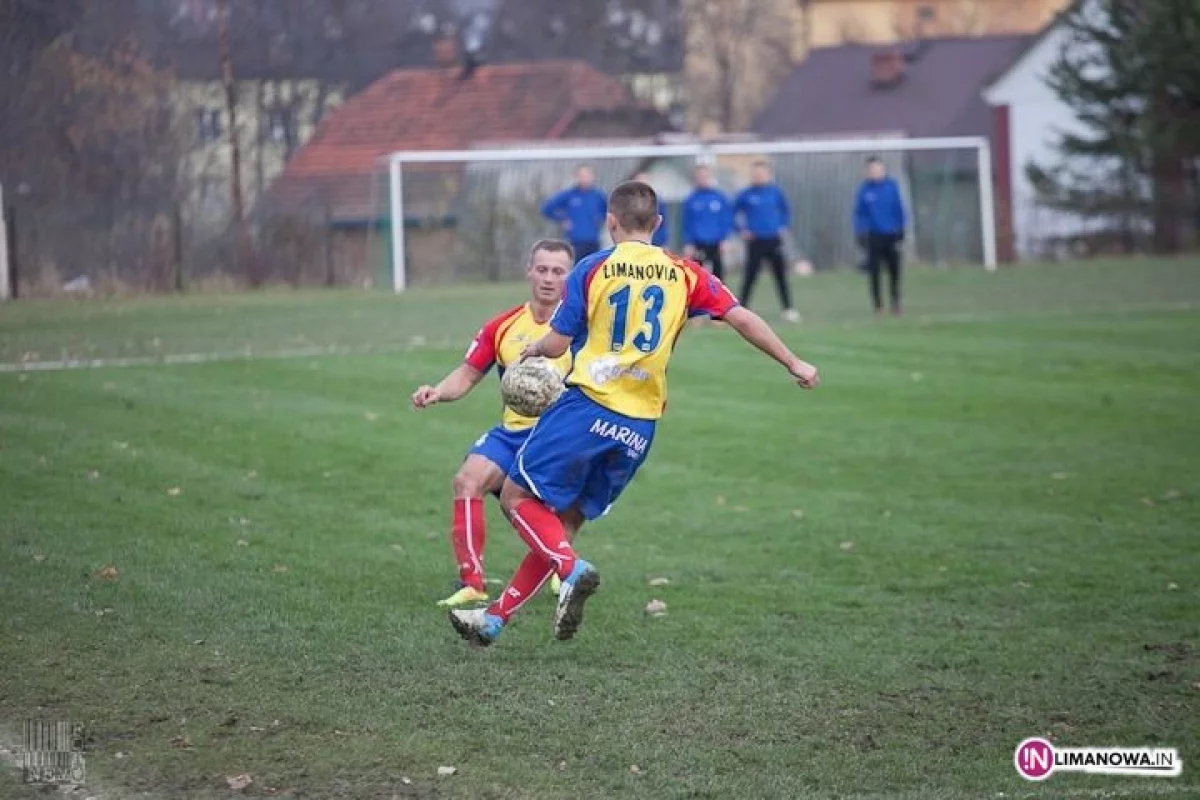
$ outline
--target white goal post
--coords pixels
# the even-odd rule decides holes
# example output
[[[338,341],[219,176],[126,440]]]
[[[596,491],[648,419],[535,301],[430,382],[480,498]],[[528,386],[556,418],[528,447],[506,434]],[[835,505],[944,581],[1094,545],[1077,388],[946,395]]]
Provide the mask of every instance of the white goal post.
[[[391,233],[389,245],[393,291],[402,293],[412,281],[407,224],[418,205],[436,205],[425,197],[433,192],[429,174],[459,165],[463,169],[492,170],[492,186],[525,182],[533,184],[532,171],[552,164],[563,181],[553,189],[567,188],[570,168],[573,164],[619,163],[625,165],[650,163],[660,159],[687,159],[689,163],[717,163],[723,158],[768,158],[778,165],[782,159],[806,156],[850,156],[856,158],[853,174],[843,163],[838,172],[839,183],[856,185],[864,155],[911,159],[916,154],[957,154],[956,163],[966,162],[975,175],[969,195],[977,192],[977,219],[971,222],[974,258],[990,271],[996,268],[996,236],[991,149],[985,137],[943,137],[939,138],[874,138],[716,143],[648,144],[605,146],[543,146],[464,150],[396,152],[384,157],[387,167],[387,217]],[[465,178],[448,179],[443,176],[437,181],[437,192],[469,195],[472,190]],[[962,197],[953,194],[949,200],[939,200],[944,215],[963,214]],[[493,215],[506,200],[498,192],[485,212]],[[911,212],[914,197],[903,176],[899,176]],[[799,224],[806,210],[793,202],[793,224]],[[468,197],[438,202],[439,209],[451,202],[461,209]],[[469,211],[459,213],[457,225],[471,224]],[[829,204],[822,197],[810,209]],[[796,180],[805,181],[810,173],[802,173]],[[849,227],[850,208],[843,210]],[[834,233],[819,231],[828,238]],[[742,187],[722,186],[728,190]],[[418,182],[411,173],[422,177]]]
[[[4,194],[3,185],[0,183],[0,301],[11,300],[11,266],[10,259],[12,255],[8,251],[9,235],[7,225],[8,217]]]

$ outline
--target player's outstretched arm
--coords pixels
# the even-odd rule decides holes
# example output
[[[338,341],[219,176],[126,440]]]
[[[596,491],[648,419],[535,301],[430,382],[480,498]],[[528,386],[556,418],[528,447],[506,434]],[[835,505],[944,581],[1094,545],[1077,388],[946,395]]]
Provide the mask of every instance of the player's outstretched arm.
[[[469,364],[463,363],[451,372],[435,386],[425,385],[418,388],[412,395],[412,405],[415,411],[442,402],[452,402],[461,398],[470,392],[484,378],[484,373]]]
[[[741,306],[736,306],[724,315],[725,322],[747,341],[784,366],[803,388],[811,389],[818,385],[819,379],[817,368],[796,356],[762,318],[754,312]]]

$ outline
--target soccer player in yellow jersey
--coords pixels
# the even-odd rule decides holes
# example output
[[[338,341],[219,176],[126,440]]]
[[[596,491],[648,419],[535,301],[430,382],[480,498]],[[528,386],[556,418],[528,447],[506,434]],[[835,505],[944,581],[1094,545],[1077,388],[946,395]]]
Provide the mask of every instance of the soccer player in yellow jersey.
[[[463,362],[436,385],[421,385],[412,396],[412,407],[419,410],[439,403],[455,401],[467,395],[495,365],[502,376],[504,369],[519,360],[523,349],[549,331],[549,320],[561,299],[564,283],[574,261],[572,248],[566,241],[546,239],[533,244],[527,271],[531,294],[529,301],[498,315],[485,324],[470,345]],[[452,543],[460,574],[460,588],[438,604],[444,607],[454,607],[486,601],[483,560],[486,535],[483,502],[487,493],[499,494],[502,484],[535,421],[504,406],[501,423],[483,434],[470,450],[453,481]],[[554,364],[565,376],[571,357],[565,353]]]
[[[660,222],[654,189],[635,180],[619,185],[609,196],[606,224],[616,246],[581,260],[568,277],[563,298],[550,323],[550,332],[524,350],[521,357],[574,355],[565,394],[544,413],[521,448],[501,492],[501,505],[530,550],[501,596],[486,609],[453,610],[449,617],[457,632],[471,644],[488,645],[498,637],[510,616],[554,574],[562,580],[553,622],[555,639],[571,639],[580,624],[586,599],[599,587],[599,576],[594,566],[576,555],[566,533],[607,512],[647,457],[666,398],[666,371],[676,340],[690,316],[706,315],[722,319],[740,335],[783,366],[802,388],[814,388],[818,382],[817,368],[797,357],[759,316],[740,305],[720,281],[695,262],[684,260],[648,243]]]

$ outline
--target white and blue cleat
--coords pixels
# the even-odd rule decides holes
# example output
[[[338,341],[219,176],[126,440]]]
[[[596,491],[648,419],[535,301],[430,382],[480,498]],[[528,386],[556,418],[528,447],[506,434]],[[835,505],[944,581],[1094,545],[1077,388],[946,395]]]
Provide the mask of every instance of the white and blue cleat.
[[[585,601],[598,589],[600,581],[598,573],[590,563],[578,558],[572,572],[562,580],[559,590],[557,606],[554,617],[554,635],[557,640],[569,640],[574,636],[582,621]]]
[[[505,623],[500,617],[489,614],[485,608],[468,609],[456,609],[449,612],[450,621],[458,634],[472,646],[485,647],[491,644],[498,638],[504,627]]]

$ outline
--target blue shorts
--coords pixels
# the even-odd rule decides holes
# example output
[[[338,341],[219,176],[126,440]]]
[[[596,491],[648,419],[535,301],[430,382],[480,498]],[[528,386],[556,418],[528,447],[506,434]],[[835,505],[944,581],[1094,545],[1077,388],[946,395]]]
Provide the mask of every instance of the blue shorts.
[[[475,442],[467,455],[480,455],[497,465],[504,474],[508,473],[514,465],[518,451],[527,439],[532,429],[516,430],[510,430],[498,425],[487,431]]]
[[[561,513],[577,505],[587,520],[604,515],[631,480],[648,455],[655,431],[656,421],[628,417],[602,407],[576,388],[571,388],[539,418],[532,432],[518,453],[516,463],[509,473],[509,478],[535,495],[554,511]]]

